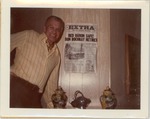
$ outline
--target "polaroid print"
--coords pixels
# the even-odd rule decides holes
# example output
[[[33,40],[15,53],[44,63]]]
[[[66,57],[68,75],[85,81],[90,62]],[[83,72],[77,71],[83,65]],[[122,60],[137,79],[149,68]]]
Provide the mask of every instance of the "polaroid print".
[[[1,108],[1,117],[34,117],[41,118],[45,117],[60,118],[70,118],[74,117],[79,118],[148,118],[148,82],[149,76],[148,74],[149,64],[149,1],[79,1],[67,1],[58,3],[51,1],[47,2],[45,1],[31,2],[15,0],[6,5],[6,1],[2,1],[1,42]],[[12,89],[12,74],[16,77],[15,81],[17,84]],[[49,16],[55,16],[58,18],[53,18],[50,23],[45,22]],[[36,102],[39,95],[34,96],[35,92],[40,95],[40,107]],[[17,92],[18,96],[15,98],[11,95],[14,90]],[[64,25],[63,32],[61,31],[62,23],[59,19],[63,19]],[[26,102],[30,102],[27,104],[19,102],[21,97]],[[31,95],[27,95],[23,94],[28,91]],[[17,41],[12,42],[13,38]],[[53,42],[57,40],[59,42]],[[46,44],[50,46],[48,48]]]

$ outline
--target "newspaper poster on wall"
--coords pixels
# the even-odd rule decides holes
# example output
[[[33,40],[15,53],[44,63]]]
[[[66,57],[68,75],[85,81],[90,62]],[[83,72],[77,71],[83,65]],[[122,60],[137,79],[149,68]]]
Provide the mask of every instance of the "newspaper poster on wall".
[[[65,45],[64,50],[64,68],[66,72],[79,73],[92,73],[96,72],[96,60],[97,42],[96,29],[96,25],[94,24],[67,24],[66,27]]]

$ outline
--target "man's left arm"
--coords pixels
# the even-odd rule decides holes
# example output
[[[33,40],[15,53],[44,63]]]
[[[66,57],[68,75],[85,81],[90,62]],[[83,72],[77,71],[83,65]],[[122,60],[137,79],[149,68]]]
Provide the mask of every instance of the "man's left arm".
[[[42,103],[43,107],[48,108],[53,108],[53,105],[51,99],[52,94],[54,94],[54,92],[58,86],[59,73],[60,65],[60,58],[58,63],[52,72],[48,80],[47,84],[45,88],[45,90],[42,97]]]

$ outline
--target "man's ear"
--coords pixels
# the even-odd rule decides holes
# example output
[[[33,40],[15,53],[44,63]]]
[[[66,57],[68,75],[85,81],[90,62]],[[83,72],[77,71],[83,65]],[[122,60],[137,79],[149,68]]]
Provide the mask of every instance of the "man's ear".
[[[45,33],[46,31],[46,27],[44,25],[43,30]]]

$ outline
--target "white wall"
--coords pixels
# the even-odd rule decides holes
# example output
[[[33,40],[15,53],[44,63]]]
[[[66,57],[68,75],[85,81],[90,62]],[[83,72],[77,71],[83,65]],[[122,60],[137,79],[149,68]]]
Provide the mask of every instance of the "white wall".
[[[53,9],[53,14],[58,16],[64,19],[65,23],[87,23],[96,24],[97,26],[97,36],[98,40],[97,59],[97,72],[95,73],[89,73],[85,74],[79,73],[68,73],[64,71],[64,51],[63,53],[64,45],[64,35],[62,38],[61,42],[59,42],[59,47],[61,52],[62,58],[62,62],[60,76],[60,84],[66,92],[69,98],[69,102],[73,101],[74,95],[75,90],[79,90],[83,93],[85,97],[90,98],[92,102],[89,106],[89,108],[101,108],[101,104],[100,103],[99,98],[105,88],[109,85],[110,77],[110,10],[105,10],[91,9],[93,10],[87,9]]]

